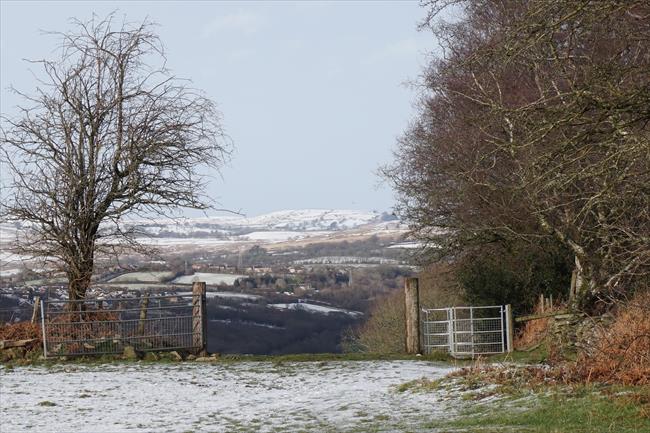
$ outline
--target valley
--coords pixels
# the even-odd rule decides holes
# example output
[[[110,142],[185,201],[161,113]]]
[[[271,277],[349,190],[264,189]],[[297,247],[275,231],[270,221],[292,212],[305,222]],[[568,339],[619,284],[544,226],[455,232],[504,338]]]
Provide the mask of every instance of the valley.
[[[406,239],[407,228],[392,216],[385,213],[336,210],[296,210],[277,212],[250,218],[229,215],[178,220],[142,220],[129,223],[138,236],[137,240],[151,250],[148,254],[138,253],[122,254],[117,262],[112,256],[100,256],[97,261],[95,278],[88,293],[89,299],[132,298],[148,294],[171,295],[189,293],[194,280],[207,282],[208,348],[211,352],[230,353],[279,354],[306,352],[341,352],[345,330],[363,323],[375,298],[387,295],[401,287],[401,278],[414,272],[412,243]],[[2,255],[0,265],[0,321],[28,320],[31,315],[34,298],[59,300],[67,297],[66,278],[53,264],[11,254],[11,238],[28,235],[28,226],[4,224],[2,228]]]

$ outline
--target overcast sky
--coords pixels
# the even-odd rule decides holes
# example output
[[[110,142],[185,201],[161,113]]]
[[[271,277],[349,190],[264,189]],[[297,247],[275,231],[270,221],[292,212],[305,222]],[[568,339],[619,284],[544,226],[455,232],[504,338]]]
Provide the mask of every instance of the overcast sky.
[[[140,21],[148,17],[159,25],[158,32],[167,50],[169,68],[178,76],[189,78],[218,104],[224,117],[224,125],[236,148],[232,160],[210,184],[210,194],[224,207],[253,215],[281,209],[325,208],[390,210],[394,202],[393,193],[376,175],[377,168],[390,161],[395,142],[414,114],[415,91],[404,84],[416,79],[437,45],[431,35],[415,28],[425,14],[416,1],[382,2],[262,3],[240,2],[9,2],[1,0],[1,110],[9,115],[18,101],[6,88],[10,85],[31,92],[36,83],[23,58],[50,58],[57,41],[52,36],[42,35],[41,30],[65,31],[70,28],[68,18],[89,19],[94,12],[102,17],[116,9],[130,21]]]

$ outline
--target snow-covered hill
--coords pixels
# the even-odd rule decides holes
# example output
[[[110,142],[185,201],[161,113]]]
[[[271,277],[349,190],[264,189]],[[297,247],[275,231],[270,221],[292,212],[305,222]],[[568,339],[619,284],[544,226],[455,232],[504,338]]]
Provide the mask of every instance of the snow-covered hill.
[[[158,219],[131,220],[127,225],[136,228],[140,242],[173,249],[193,247],[228,249],[237,248],[241,245],[268,244],[284,244],[288,242],[319,241],[330,239],[357,239],[361,236],[384,235],[397,235],[406,232],[406,226],[390,214],[371,211],[312,209],[284,210],[251,217],[226,214],[196,218]],[[8,244],[28,228],[28,224],[0,224],[0,252],[8,254]],[[0,268],[5,268],[10,264],[7,256],[1,258]]]
[[[334,231],[350,229],[391,218],[384,213],[350,210],[330,210],[306,209],[304,210],[285,210],[252,217],[227,215],[221,215],[197,218],[169,219],[153,221],[145,220],[134,222],[152,235],[175,233],[185,236],[193,232],[197,233],[206,232],[225,235],[232,234],[238,234],[242,232],[279,231],[306,232],[313,231]]]

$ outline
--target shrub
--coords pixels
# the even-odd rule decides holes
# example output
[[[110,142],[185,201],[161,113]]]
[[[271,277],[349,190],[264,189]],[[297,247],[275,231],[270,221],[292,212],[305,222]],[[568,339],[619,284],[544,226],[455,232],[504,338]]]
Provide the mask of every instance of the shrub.
[[[600,328],[597,333],[597,339],[592,350],[583,353],[576,362],[575,373],[578,378],[589,381],[643,385],[650,385],[650,290],[638,294],[620,306],[612,324],[607,327]]]
[[[26,347],[27,350],[31,350],[42,345],[41,332],[39,324],[29,322],[25,321],[26,322],[19,322],[10,324],[0,325],[0,340],[8,341],[12,341],[33,339],[35,340]]]
[[[462,257],[457,264],[456,275],[459,283],[463,288],[467,302],[473,305],[498,305],[511,304],[514,311],[519,314],[531,312],[540,294],[558,299],[568,293],[572,270],[571,257],[564,249],[553,243],[535,246],[527,243],[510,241],[510,242],[485,246]]]
[[[343,351],[354,351],[378,353],[399,353],[405,350],[404,292],[399,288],[390,294],[377,299],[374,303],[367,321],[357,328],[349,330],[343,341]],[[449,266],[445,264],[437,264],[426,267],[420,274],[420,301],[423,308],[445,307],[460,304],[462,299],[458,287],[452,280],[453,276]]]
[[[351,331],[345,336],[343,346],[344,351],[349,352],[394,353],[404,352],[405,347],[404,297],[402,291],[397,291],[376,301],[371,311],[369,319],[357,329]]]

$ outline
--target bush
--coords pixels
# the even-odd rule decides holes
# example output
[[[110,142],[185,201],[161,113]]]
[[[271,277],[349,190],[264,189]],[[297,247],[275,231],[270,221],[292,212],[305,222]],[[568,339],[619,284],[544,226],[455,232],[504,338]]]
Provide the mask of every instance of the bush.
[[[372,308],[368,320],[358,328],[349,330],[343,341],[343,350],[349,352],[394,353],[405,352],[405,339],[404,294],[402,288],[398,288],[392,293],[377,299]],[[421,307],[426,308],[446,307],[459,304],[462,300],[458,287],[452,280],[453,275],[449,266],[444,264],[435,264],[423,269],[419,277]]]
[[[25,321],[11,324],[0,325],[0,340],[9,341],[13,341],[34,339],[35,340],[25,347],[28,350],[32,350],[38,348],[42,345],[41,332],[39,324]]]
[[[405,351],[404,295],[400,290],[390,295],[377,300],[371,311],[369,319],[357,329],[349,331],[343,341],[343,350],[347,352],[392,353],[400,353]]]
[[[511,304],[516,314],[525,314],[531,312],[540,294],[558,299],[567,294],[570,286],[572,268],[571,257],[566,251],[555,244],[536,246],[525,243],[510,242],[506,244],[494,244],[486,246],[461,258],[457,266],[456,276],[463,289],[467,303],[474,305],[498,305]]]
[[[597,333],[597,339],[593,348],[579,357],[576,366],[575,372],[580,380],[642,385],[650,385],[650,291],[645,291],[637,294],[634,298],[620,306],[612,324],[606,327],[601,327]]]

